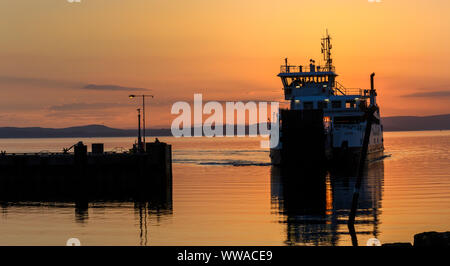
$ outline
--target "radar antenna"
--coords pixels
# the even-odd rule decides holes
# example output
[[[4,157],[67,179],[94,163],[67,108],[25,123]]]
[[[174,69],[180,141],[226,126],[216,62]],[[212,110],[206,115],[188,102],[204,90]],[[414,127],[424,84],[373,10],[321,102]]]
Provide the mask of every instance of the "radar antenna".
[[[321,52],[324,56],[324,59],[326,63],[326,67],[327,71],[332,71],[333,66],[332,65],[331,51],[332,47],[331,42],[331,38],[329,34],[328,35],[328,30],[326,30],[326,37],[325,37],[321,39],[322,41],[321,43],[322,47]]]

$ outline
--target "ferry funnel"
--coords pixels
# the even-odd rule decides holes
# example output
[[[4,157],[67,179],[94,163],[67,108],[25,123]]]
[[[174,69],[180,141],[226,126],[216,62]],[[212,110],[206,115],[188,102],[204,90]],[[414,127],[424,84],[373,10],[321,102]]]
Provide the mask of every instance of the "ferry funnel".
[[[370,96],[370,104],[371,106],[375,106],[376,104],[376,92],[374,86],[374,79],[375,73],[372,73],[370,76],[371,85]]]
[[[374,79],[375,73],[373,73],[370,75],[371,83],[371,90],[374,91],[375,90],[374,87]]]

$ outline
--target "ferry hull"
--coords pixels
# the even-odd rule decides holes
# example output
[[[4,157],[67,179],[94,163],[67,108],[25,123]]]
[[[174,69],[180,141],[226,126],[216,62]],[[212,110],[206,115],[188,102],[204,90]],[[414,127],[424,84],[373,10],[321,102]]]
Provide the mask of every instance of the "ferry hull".
[[[328,165],[332,168],[354,168],[359,165],[362,147],[354,147],[343,150],[342,148],[337,148],[333,149],[333,155],[330,159]],[[372,144],[374,145],[369,145],[369,150],[366,157],[366,162],[370,162],[377,159],[382,157],[384,153],[382,145],[376,144]]]
[[[270,149],[270,158],[273,165],[300,168],[305,170],[323,168],[339,168],[346,169],[355,168],[359,163],[362,147],[347,147],[345,144],[338,148],[331,145],[332,134],[325,129],[323,121],[324,114],[322,110],[286,110],[282,109],[280,113],[281,124],[280,131],[280,146]],[[369,144],[367,155],[367,161],[382,157],[384,148],[382,143]]]
[[[358,165],[361,153],[361,146],[347,149],[337,148],[330,150],[331,156],[325,156],[322,161],[305,159],[307,156],[298,157],[298,153],[290,154],[285,154],[282,149],[278,149],[274,148],[270,150],[270,156],[272,165],[289,167],[290,166],[310,168],[312,167],[333,168],[352,168]],[[378,159],[383,157],[384,153],[383,145],[375,144],[377,145],[370,145],[366,160],[368,162]],[[303,155],[308,155],[310,151],[302,151]],[[283,157],[287,156],[291,158],[288,160]]]
[[[323,110],[286,110],[282,109],[280,114],[281,116],[281,128],[280,142],[282,146],[271,150],[271,159],[273,164],[282,165],[294,165],[305,168],[320,167],[326,162],[326,152],[325,145],[327,141],[323,121]]]

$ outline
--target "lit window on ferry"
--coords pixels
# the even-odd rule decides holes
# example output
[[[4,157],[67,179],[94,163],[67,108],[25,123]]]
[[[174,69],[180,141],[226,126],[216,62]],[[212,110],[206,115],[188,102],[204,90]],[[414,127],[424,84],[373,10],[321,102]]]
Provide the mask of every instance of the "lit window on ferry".
[[[355,100],[347,100],[346,103],[346,107],[347,109],[354,108],[355,108],[356,104]]]
[[[327,130],[329,130],[331,127],[331,117],[327,116],[324,116],[323,119],[324,128]]]
[[[341,101],[332,101],[332,108],[341,108]]]

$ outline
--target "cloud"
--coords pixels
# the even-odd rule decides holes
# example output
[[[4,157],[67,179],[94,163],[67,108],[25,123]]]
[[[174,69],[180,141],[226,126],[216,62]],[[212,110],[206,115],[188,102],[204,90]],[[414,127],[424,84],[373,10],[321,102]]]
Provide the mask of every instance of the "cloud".
[[[106,91],[138,91],[149,90],[145,88],[127,87],[116,85],[105,85],[93,84],[89,84],[85,86],[84,85],[83,89],[91,90]]]
[[[111,84],[87,84],[83,82],[70,81],[60,80],[47,79],[43,78],[25,77],[9,76],[0,76],[0,84],[9,85],[15,85],[36,87],[59,88],[83,89],[87,90],[108,91],[149,91],[146,88],[130,87],[123,86]]]
[[[238,99],[240,98],[232,99],[202,99],[202,103],[205,104],[208,102],[218,102],[221,104],[225,104],[228,102],[235,102],[233,103],[240,102],[246,103],[250,102],[254,102],[256,103],[263,102],[269,102],[267,103],[274,102],[278,102],[283,101],[283,99],[279,97],[263,97],[259,98],[244,98]],[[193,97],[189,99],[185,98],[181,99],[167,99],[163,101],[156,103],[158,104],[159,103],[163,105],[172,104],[178,101],[183,101],[188,103],[193,104],[194,100]]]
[[[130,106],[129,104],[119,103],[108,103],[105,102],[101,103],[73,103],[57,105],[50,106],[49,109],[51,111],[60,112],[75,111],[94,110],[98,110],[115,108],[119,107]]]
[[[78,87],[82,85],[82,83],[78,82],[60,80],[56,80],[41,78],[24,77],[8,76],[0,76],[0,84],[28,86],[41,87],[61,88],[62,87],[67,88],[74,87]]]
[[[404,95],[402,96],[409,97],[413,97],[432,98],[437,97],[435,98],[442,97],[450,97],[450,90],[441,90],[439,91],[434,91],[418,92]]]

